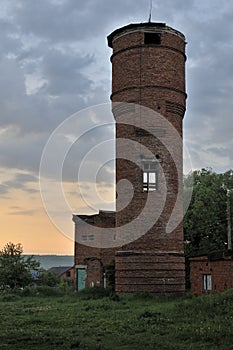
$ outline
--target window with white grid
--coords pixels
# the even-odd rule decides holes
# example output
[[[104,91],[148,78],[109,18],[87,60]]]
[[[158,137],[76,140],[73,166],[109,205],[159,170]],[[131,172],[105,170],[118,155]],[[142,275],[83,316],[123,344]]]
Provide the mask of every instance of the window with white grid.
[[[155,191],[157,190],[157,162],[153,161],[144,161],[143,164],[143,190],[144,192]]]

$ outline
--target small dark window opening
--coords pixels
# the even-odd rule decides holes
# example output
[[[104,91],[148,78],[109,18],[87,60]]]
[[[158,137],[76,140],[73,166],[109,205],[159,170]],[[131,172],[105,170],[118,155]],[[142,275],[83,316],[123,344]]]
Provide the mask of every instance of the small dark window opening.
[[[153,44],[160,45],[161,43],[161,37],[160,33],[155,33],[148,32],[144,33],[144,43],[147,44]]]

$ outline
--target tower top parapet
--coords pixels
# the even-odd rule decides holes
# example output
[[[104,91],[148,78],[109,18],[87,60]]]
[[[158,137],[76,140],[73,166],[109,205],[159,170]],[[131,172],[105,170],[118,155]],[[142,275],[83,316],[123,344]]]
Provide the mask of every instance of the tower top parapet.
[[[128,34],[129,33],[140,30],[144,31],[159,32],[168,32],[178,36],[183,40],[185,41],[185,36],[180,31],[176,30],[171,27],[167,26],[166,23],[154,22],[146,22],[144,23],[133,23],[122,27],[115,30],[107,37],[108,41],[108,46],[112,48],[113,46],[113,39],[117,36],[121,36],[124,32]]]

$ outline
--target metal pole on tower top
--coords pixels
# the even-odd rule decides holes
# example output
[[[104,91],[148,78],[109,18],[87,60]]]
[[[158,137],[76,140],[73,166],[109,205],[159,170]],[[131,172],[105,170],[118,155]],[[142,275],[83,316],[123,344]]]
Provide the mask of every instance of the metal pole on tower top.
[[[227,229],[228,245],[228,250],[232,250],[232,246],[231,231],[231,218],[230,197],[230,190],[227,190]]]
[[[152,12],[153,2],[152,1],[154,0],[150,0],[150,6],[149,19],[148,21],[150,24],[152,16]]]

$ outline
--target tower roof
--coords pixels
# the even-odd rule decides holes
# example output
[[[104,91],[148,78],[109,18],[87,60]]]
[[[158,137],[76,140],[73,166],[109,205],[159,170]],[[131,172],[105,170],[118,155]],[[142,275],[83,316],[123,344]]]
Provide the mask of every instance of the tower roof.
[[[110,34],[109,34],[107,38],[108,42],[108,46],[112,48],[112,43],[115,36],[125,31],[130,31],[128,32],[135,30],[136,28],[153,29],[151,28],[157,29],[161,31],[170,31],[179,36],[184,40],[185,40],[185,36],[180,32],[166,25],[166,23],[154,22],[146,22],[144,23],[132,23],[117,29]]]

